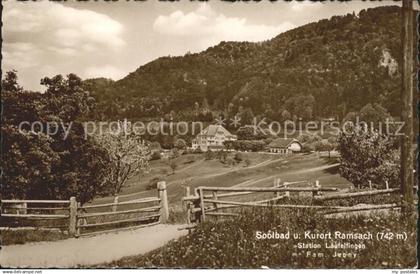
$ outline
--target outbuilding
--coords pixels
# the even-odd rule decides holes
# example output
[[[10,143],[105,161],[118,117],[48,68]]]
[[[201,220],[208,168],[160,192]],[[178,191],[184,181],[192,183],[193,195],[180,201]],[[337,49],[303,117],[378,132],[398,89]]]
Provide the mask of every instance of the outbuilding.
[[[274,153],[288,154],[293,153],[301,152],[303,147],[301,143],[296,139],[292,138],[278,138],[270,143],[268,146],[269,152]]]

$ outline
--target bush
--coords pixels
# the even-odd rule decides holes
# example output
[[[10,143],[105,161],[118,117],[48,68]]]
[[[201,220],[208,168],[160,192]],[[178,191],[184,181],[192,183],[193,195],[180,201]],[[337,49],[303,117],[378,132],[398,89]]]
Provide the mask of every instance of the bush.
[[[235,141],[225,142],[226,147],[232,148],[236,150],[243,151],[254,151],[252,152],[262,151],[265,149],[266,145],[266,143],[262,140],[254,141],[256,140],[250,141],[252,140],[237,140],[239,141]]]
[[[217,158],[221,163],[225,163],[227,158],[227,152],[223,150],[221,150],[217,152]]]
[[[177,167],[178,166],[176,162],[174,161],[170,161],[169,164],[170,169],[171,167],[172,173],[173,174],[174,174]]]
[[[151,179],[150,179],[146,188],[148,190],[157,189],[157,183],[161,181],[163,181],[165,180],[161,177],[155,177]]]
[[[160,152],[156,151],[154,151],[151,155],[150,161],[151,160],[157,160],[161,159],[161,155]]]
[[[212,160],[215,156],[213,151],[209,150],[208,149],[205,153],[205,160]]]
[[[226,163],[228,166],[233,166],[237,163],[236,162],[233,158],[228,157],[230,158],[227,158]]]
[[[189,164],[195,162],[195,160],[194,156],[190,155],[186,156],[186,158],[184,164]]]
[[[242,153],[238,152],[237,152],[234,157],[234,160],[238,162],[239,162],[243,161],[244,157]]]
[[[183,150],[187,148],[187,144],[186,141],[180,138],[176,140],[174,144],[174,147],[180,150]]]
[[[198,148],[197,148],[194,150],[193,151],[194,154],[199,154],[203,153],[203,152],[199,146]]]

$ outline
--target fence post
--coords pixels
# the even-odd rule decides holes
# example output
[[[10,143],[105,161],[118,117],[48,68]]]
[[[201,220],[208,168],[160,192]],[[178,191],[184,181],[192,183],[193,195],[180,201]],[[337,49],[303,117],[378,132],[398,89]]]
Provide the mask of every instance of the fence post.
[[[368,180],[369,185],[369,189],[372,189],[372,185],[371,180]]]
[[[203,190],[200,188],[198,189],[199,193],[200,200],[201,216],[201,221],[204,222],[205,220],[205,212],[204,201]]]
[[[22,204],[22,214],[26,215],[27,213],[27,203],[25,202],[23,203]]]
[[[76,218],[77,219],[76,223],[77,227],[76,225],[76,231],[75,236],[78,237],[80,236],[80,229],[81,231],[80,225],[88,223],[86,221],[86,219]],[[81,203],[79,202],[77,202],[77,211],[80,207],[81,209]]]
[[[167,223],[169,216],[169,211],[167,197],[166,182],[164,181],[162,181],[157,183],[158,192],[158,196],[160,199],[161,210],[160,215],[160,222],[163,223]]]
[[[386,187],[386,189],[389,189],[389,184],[387,180],[385,181]]]
[[[193,204],[189,201],[187,201],[186,204],[187,214],[186,219],[187,217],[187,225],[190,226],[191,222],[191,204]],[[190,197],[190,188],[191,187],[187,186],[185,188],[185,197]]]
[[[112,207],[112,212],[116,212],[117,210],[118,198],[119,200],[118,196],[115,196],[114,199]]]
[[[319,189],[320,187],[319,180],[316,180],[315,183],[316,188]],[[318,196],[320,194],[318,190],[314,192],[313,195],[314,197],[315,195]]]
[[[286,197],[290,197],[290,192],[289,191],[285,191],[285,195]],[[289,188],[288,187],[288,185],[286,181],[285,183],[283,183],[285,189]]]
[[[77,219],[77,202],[75,197],[71,197],[70,199],[69,210],[69,234],[70,236],[74,236],[76,235]]]
[[[185,196],[188,197],[190,196],[190,188],[191,187],[187,186],[185,188]]]
[[[213,200],[217,200],[218,199],[217,195],[217,191],[213,191]],[[218,204],[217,203],[213,203],[213,206],[217,209],[215,210],[217,213]]]
[[[278,189],[280,187],[281,179],[278,179],[278,178],[274,180],[274,188]],[[275,199],[276,198],[280,197],[280,192],[276,191],[277,192],[274,192]]]

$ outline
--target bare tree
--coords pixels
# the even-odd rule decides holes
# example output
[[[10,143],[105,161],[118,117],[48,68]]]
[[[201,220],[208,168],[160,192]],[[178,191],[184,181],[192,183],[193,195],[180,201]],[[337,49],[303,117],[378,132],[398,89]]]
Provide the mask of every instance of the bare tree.
[[[114,195],[118,194],[129,179],[141,173],[149,170],[149,163],[150,151],[139,136],[127,130],[118,130],[118,132],[107,132],[98,137],[99,141],[108,152],[110,158],[112,163],[107,175],[107,183],[113,190]],[[123,128],[122,122],[120,123],[119,129]]]

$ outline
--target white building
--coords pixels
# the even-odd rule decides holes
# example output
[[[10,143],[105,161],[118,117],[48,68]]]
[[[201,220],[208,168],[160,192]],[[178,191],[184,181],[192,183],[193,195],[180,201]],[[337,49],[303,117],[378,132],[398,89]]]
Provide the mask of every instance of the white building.
[[[221,125],[209,125],[206,129],[202,130],[192,141],[192,148],[195,149],[201,148],[201,151],[205,151],[209,150],[214,151],[225,149],[224,144],[225,141],[237,141],[237,136],[232,134]]]
[[[269,144],[268,147],[269,151],[273,153],[278,153],[287,154],[295,152],[301,152],[302,150],[302,145],[297,139],[291,138],[278,138]]]

